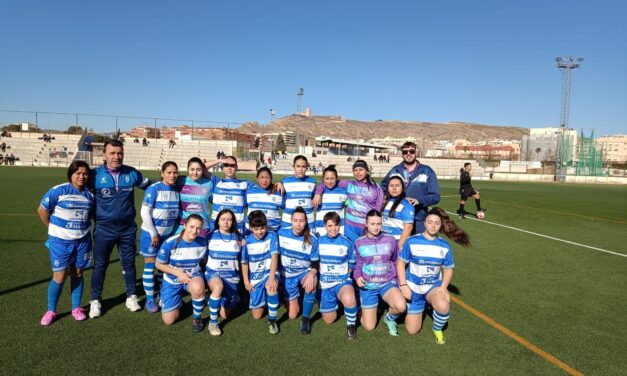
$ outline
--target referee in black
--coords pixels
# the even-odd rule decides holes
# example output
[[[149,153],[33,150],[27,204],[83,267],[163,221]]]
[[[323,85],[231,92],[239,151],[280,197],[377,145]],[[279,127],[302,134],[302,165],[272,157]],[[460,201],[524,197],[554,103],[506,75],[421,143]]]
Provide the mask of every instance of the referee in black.
[[[480,196],[479,192],[475,190],[472,186],[471,181],[471,173],[472,167],[471,163],[467,162],[460,170],[460,187],[459,192],[461,197],[460,200],[460,205],[457,213],[461,219],[465,218],[465,214],[467,214],[464,208],[466,202],[469,197],[474,197],[476,206],[478,214],[480,212],[484,213],[486,210],[481,208],[480,200]]]

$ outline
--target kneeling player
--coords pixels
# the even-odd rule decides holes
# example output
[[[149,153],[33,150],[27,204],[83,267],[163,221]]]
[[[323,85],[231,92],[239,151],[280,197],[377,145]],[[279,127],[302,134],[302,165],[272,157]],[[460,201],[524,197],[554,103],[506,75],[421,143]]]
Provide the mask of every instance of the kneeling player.
[[[350,273],[354,267],[355,260],[352,242],[346,237],[340,234],[340,216],[335,212],[328,212],[323,218],[326,235],[319,238],[320,269],[320,277],[321,293],[320,310],[323,320],[328,324],[332,324],[337,317],[338,299],[343,305],[346,318],[348,339],[354,339],[356,335],[356,318],[358,309],[356,302],[355,294]]]
[[[203,218],[196,214],[192,214],[186,219],[182,233],[167,239],[162,245],[157,255],[156,262],[156,268],[164,273],[163,284],[161,288],[162,316],[163,322],[167,325],[171,325],[178,319],[180,312],[179,308],[182,304],[183,289],[191,294],[193,308],[192,329],[196,332],[202,331],[203,327],[201,316],[205,301],[205,286],[201,271],[200,265],[206,258],[207,240],[199,235],[203,226]]]
[[[250,301],[249,305],[253,318],[257,320],[262,318],[266,301],[268,308],[268,324],[270,334],[276,334],[280,331],[276,322],[277,310],[279,302],[277,276],[277,269],[279,253],[277,235],[273,232],[268,232],[267,219],[264,213],[258,209],[248,214],[248,221],[250,233],[245,239],[245,244],[242,248],[241,262],[242,266],[242,275],[245,288],[250,294]]]

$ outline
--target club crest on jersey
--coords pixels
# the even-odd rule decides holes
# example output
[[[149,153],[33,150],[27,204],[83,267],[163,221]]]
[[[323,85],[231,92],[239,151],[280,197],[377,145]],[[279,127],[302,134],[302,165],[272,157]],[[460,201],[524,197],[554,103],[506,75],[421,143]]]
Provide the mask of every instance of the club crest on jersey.
[[[103,188],[101,191],[101,193],[103,196],[104,197],[111,197],[111,193],[110,189],[107,188]]]
[[[413,180],[416,181],[420,183],[426,183],[428,178],[427,174],[421,173]]]
[[[130,182],[130,177],[127,175],[125,178],[125,179],[127,183]]]
[[[57,267],[59,267],[60,263],[59,260],[55,260],[54,262],[54,266]]]
[[[106,176],[105,178],[104,175],[101,179],[101,183],[103,183],[103,184],[107,182]]]

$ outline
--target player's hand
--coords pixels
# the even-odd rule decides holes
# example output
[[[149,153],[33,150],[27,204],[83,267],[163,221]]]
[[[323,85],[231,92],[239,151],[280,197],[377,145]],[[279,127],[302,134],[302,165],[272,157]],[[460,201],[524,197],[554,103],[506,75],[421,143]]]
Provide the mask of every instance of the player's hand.
[[[356,281],[357,285],[362,288],[364,288],[366,285],[366,283],[363,277],[359,277]]]
[[[153,247],[157,247],[159,243],[159,236],[155,235],[151,237],[151,246]]]
[[[251,281],[244,281],[244,285],[247,291],[249,292],[253,289],[253,285],[249,282]]]
[[[270,276],[265,286],[267,291],[272,293],[276,292],[278,288],[278,284],[276,280],[273,276]]]
[[[419,204],[419,200],[415,199],[416,198],[407,197],[406,198],[410,203],[411,204],[414,206],[420,205]]]
[[[283,184],[280,182],[278,182],[274,184],[275,191],[279,191],[282,195],[285,191]]]
[[[317,194],[316,194],[313,199],[312,202],[312,206],[315,208],[319,206],[321,202],[321,195]]]
[[[410,289],[408,285],[404,284],[406,285],[401,286],[401,292],[403,296],[407,301],[411,301],[412,297],[411,289]]]
[[[242,239],[240,243],[241,248],[242,247],[246,245],[246,240],[244,239]]]
[[[304,279],[303,282],[303,287],[306,293],[310,293],[315,290],[317,282],[315,274],[310,272]]]
[[[181,270],[180,270],[177,275],[178,281],[185,284],[189,283],[191,279],[189,275]]]

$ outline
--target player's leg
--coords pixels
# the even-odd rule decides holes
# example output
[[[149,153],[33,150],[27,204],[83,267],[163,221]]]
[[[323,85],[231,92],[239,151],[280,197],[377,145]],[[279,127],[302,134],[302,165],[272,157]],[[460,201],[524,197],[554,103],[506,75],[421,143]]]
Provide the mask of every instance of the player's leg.
[[[288,302],[287,304],[288,316],[290,320],[296,319],[300,311],[299,296],[300,298],[299,280],[298,276],[291,278],[284,278],[284,288],[287,295]]]
[[[313,289],[306,289],[304,285],[305,278],[309,278],[308,273],[305,273],[300,279],[300,285],[304,290],[302,315],[301,319],[300,330],[302,334],[309,334],[311,331],[311,326],[310,319],[313,309],[315,301],[317,281],[317,278],[313,277],[314,278]]]
[[[239,296],[237,291],[238,287],[237,285],[223,280],[223,287],[220,312],[220,316],[222,319],[226,319],[231,311],[236,307],[239,302]]]
[[[339,299],[344,307],[344,312],[346,320],[346,324],[349,328],[354,325],[355,327],[358,310],[358,308],[352,283],[348,283],[342,285],[338,295]]]
[[[450,304],[446,298],[441,294],[435,293],[436,289],[432,289],[432,290],[428,292],[426,298],[433,308],[433,332],[436,339],[436,343],[441,344],[445,344],[444,338],[442,333],[442,329],[448,321],[450,316]]]
[[[360,288],[359,292],[361,309],[361,324],[364,329],[368,331],[371,331],[375,329],[377,321],[377,310],[379,299],[379,290],[377,289],[371,290]]]
[[[408,333],[412,335],[417,333],[421,330],[422,326],[423,314],[425,307],[426,300],[424,294],[417,294],[412,291],[412,297],[411,301],[407,305],[407,314],[405,320],[405,327]]]
[[[126,296],[127,296],[126,303],[127,308],[131,311],[134,312],[141,310],[136,293],[136,288],[135,284],[136,278],[135,255],[137,250],[136,247],[136,237],[137,227],[135,223],[133,223],[120,233],[118,243],[118,250],[124,277],[125,288]]]
[[[177,285],[164,282],[161,288],[162,316],[162,321],[167,325],[172,325],[178,320],[180,313],[180,307],[182,304],[183,285]]]
[[[322,315],[322,319],[326,324],[330,324],[334,323],[337,318],[338,300],[338,296],[339,286],[334,286],[334,287],[323,289],[321,291],[320,305],[319,310]]]
[[[218,316],[220,308],[220,304],[222,299],[222,294],[224,287],[221,277],[216,276],[211,278],[208,282],[209,288],[211,292],[209,300],[210,326],[217,327],[218,321]],[[218,331],[214,330],[216,333]],[[210,327],[210,331],[212,330]]]
[[[96,223],[94,231],[94,245],[93,249],[94,257],[94,267],[92,271],[91,282],[90,284],[91,288],[90,299],[91,303],[89,315],[90,318],[100,317],[101,313],[101,305],[104,283],[111,253],[117,241],[117,235],[115,229]]]
[[[395,283],[390,282],[385,287],[381,289],[381,295],[383,300],[388,304],[389,308],[387,313],[384,317],[384,322],[387,326],[390,334],[394,336],[398,335],[396,319],[406,310],[406,302],[401,293],[400,290]]]
[[[475,203],[476,205],[477,211],[483,211],[483,209],[481,207],[480,199],[480,195],[478,191],[474,191],[473,189],[474,194],[475,193],[472,197],[475,199]]]
[[[147,312],[151,313],[155,313],[159,311],[159,307],[156,303],[154,298],[156,289],[155,282],[155,269],[156,255],[160,246],[154,247],[152,245],[152,239],[149,233],[142,230],[140,233],[140,253],[144,258],[144,266],[142,276],[142,282],[146,298],[146,303],[145,307]]]
[[[192,315],[192,329],[194,332],[198,332],[202,331],[204,326],[201,317],[202,313],[205,303],[205,284],[203,278],[199,276],[194,276],[191,280],[187,285],[187,290],[190,294],[192,299],[193,314]]]
[[[266,298],[265,279],[252,288],[249,294],[249,308],[251,312],[253,319],[258,320],[262,318],[264,313],[267,297]]]
[[[71,294],[72,308],[71,315],[78,321],[82,321],[87,318],[81,305],[82,296],[84,288],[84,279],[82,271],[91,266],[91,259],[92,245],[91,234],[88,234],[83,240],[75,244],[73,262],[70,268],[71,284]]]

